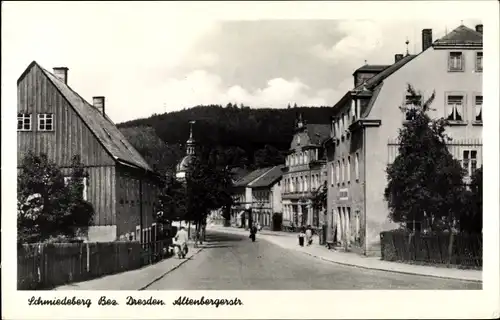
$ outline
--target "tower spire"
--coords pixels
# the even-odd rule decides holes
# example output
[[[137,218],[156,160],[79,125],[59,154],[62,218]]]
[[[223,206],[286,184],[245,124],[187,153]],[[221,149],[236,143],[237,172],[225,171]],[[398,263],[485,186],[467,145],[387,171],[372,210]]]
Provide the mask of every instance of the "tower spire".
[[[408,46],[410,42],[409,43],[408,37],[405,43],[406,45],[406,54],[408,57],[409,53],[409,47]]]
[[[193,137],[193,124],[195,124],[195,121],[189,121],[190,126],[190,130],[189,139],[187,140],[186,147],[186,151],[187,155],[194,155],[195,151],[194,149],[195,145],[195,141]]]

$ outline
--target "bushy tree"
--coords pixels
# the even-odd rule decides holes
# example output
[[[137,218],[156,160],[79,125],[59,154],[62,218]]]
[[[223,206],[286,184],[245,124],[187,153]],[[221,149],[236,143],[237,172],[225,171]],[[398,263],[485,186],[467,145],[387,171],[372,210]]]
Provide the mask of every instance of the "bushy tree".
[[[451,139],[445,135],[446,119],[432,119],[427,115],[434,98],[434,92],[425,102],[421,93],[417,93],[412,86],[408,85],[407,94],[410,104],[400,108],[409,115],[410,121],[405,122],[400,130],[398,139],[399,145],[398,149],[399,153],[393,163],[388,165],[386,170],[388,182],[384,195],[390,210],[390,217],[392,221],[405,224],[410,229],[420,230],[421,222],[430,219],[435,227],[445,220],[447,228],[451,228],[451,223],[460,213],[464,203],[463,197],[465,188],[463,183],[464,171],[459,162],[453,158],[448,149],[446,143]]]
[[[466,192],[466,198],[467,204],[462,212],[460,219],[460,229],[465,232],[472,233],[480,234],[482,231],[483,223],[482,219],[483,207],[483,168],[481,167],[474,171],[471,177],[470,190]]]
[[[38,156],[30,153],[23,158],[20,172],[18,176],[18,213],[17,217],[18,235],[18,241],[22,243],[45,241],[51,238],[61,237],[74,237],[80,228],[86,228],[91,224],[94,213],[92,205],[83,199],[83,178],[85,174],[78,155],[72,158],[72,166],[70,178],[66,186],[64,176],[59,168],[43,154]]]
[[[327,207],[327,198],[328,190],[327,183],[325,180],[324,182],[320,187],[313,191],[312,205],[314,210],[319,214],[322,211]]]

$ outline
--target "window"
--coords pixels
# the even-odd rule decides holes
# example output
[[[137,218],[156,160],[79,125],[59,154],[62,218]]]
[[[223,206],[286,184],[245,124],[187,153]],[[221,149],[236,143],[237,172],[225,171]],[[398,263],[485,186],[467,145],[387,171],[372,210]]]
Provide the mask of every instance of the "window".
[[[330,177],[331,179],[331,185],[333,185],[335,180],[334,175],[334,168],[335,166],[333,162],[330,167],[331,171]]]
[[[406,96],[405,105],[405,121],[409,121],[414,120],[414,119],[416,115],[417,109],[421,102],[421,96],[415,96],[417,97],[410,96]]]
[[[304,177],[304,190],[302,191],[308,191],[308,186],[307,177]]]
[[[483,96],[475,96],[475,121],[478,122],[482,122],[482,112]]]
[[[463,71],[463,56],[462,52],[450,52],[449,59],[448,67],[449,71]]]
[[[53,125],[53,114],[39,114],[38,117],[38,130],[41,131],[52,131],[54,130]]]
[[[463,167],[466,171],[467,176],[471,176],[473,172],[477,169],[477,151],[475,150],[464,150],[463,153],[463,159],[462,161]]]
[[[358,117],[357,108],[357,104],[355,99],[352,99],[351,104],[351,115],[352,123],[354,123]]]
[[[22,113],[18,113],[18,117],[17,130],[20,131],[31,131],[31,114]]]
[[[356,180],[359,180],[359,153],[356,153],[355,156],[355,176]]]
[[[336,181],[338,185],[340,182],[340,161],[341,160],[337,161],[336,172]]]
[[[463,121],[464,107],[463,105],[464,97],[459,95],[450,95],[447,99],[447,120],[454,121]]]
[[[478,72],[482,72],[483,70],[483,52],[477,52],[476,55],[476,71]]]
[[[343,159],[342,158],[341,174],[341,180],[343,184],[345,180],[345,160]]]
[[[347,164],[346,172],[347,170],[347,182],[350,182],[350,164],[351,160],[350,156],[348,156],[346,166]]]

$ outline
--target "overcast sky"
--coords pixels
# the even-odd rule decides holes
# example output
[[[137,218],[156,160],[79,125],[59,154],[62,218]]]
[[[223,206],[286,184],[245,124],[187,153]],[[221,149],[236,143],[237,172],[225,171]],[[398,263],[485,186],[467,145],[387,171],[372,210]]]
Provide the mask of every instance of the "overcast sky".
[[[140,3],[126,2],[100,3],[31,3],[3,3],[2,24],[2,85],[7,103],[16,105],[16,80],[31,61],[35,60],[50,72],[54,66],[65,66],[69,68],[68,84],[88,101],[92,102],[92,96],[104,95],[107,100],[106,111],[115,122],[119,122],[185,108],[200,104],[237,102],[256,107],[284,108],[289,103],[303,105],[332,105],[353,85],[352,72],[366,61],[370,64],[391,64],[395,53],[406,53],[405,41],[408,37],[410,54],[421,52],[421,29],[432,28],[434,40],[463,23],[472,28],[481,20],[455,16],[432,20],[357,20],[353,19],[307,20],[274,20],[270,19],[247,21],[241,20],[236,12],[245,12],[241,8],[223,16],[224,22],[215,14],[204,13],[202,6],[184,6],[161,2]]]

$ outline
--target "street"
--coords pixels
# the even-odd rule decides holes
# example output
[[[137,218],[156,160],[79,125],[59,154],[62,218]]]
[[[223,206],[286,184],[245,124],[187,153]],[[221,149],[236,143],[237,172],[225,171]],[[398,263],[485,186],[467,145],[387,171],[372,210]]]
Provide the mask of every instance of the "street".
[[[203,244],[204,249],[189,261],[148,287],[144,290],[257,290],[334,290],[367,289],[383,290],[392,289],[428,289],[481,289],[480,283],[387,272],[344,266],[322,260],[291,250],[284,249],[258,238],[254,244],[247,236],[208,231],[207,236],[207,242]]]

